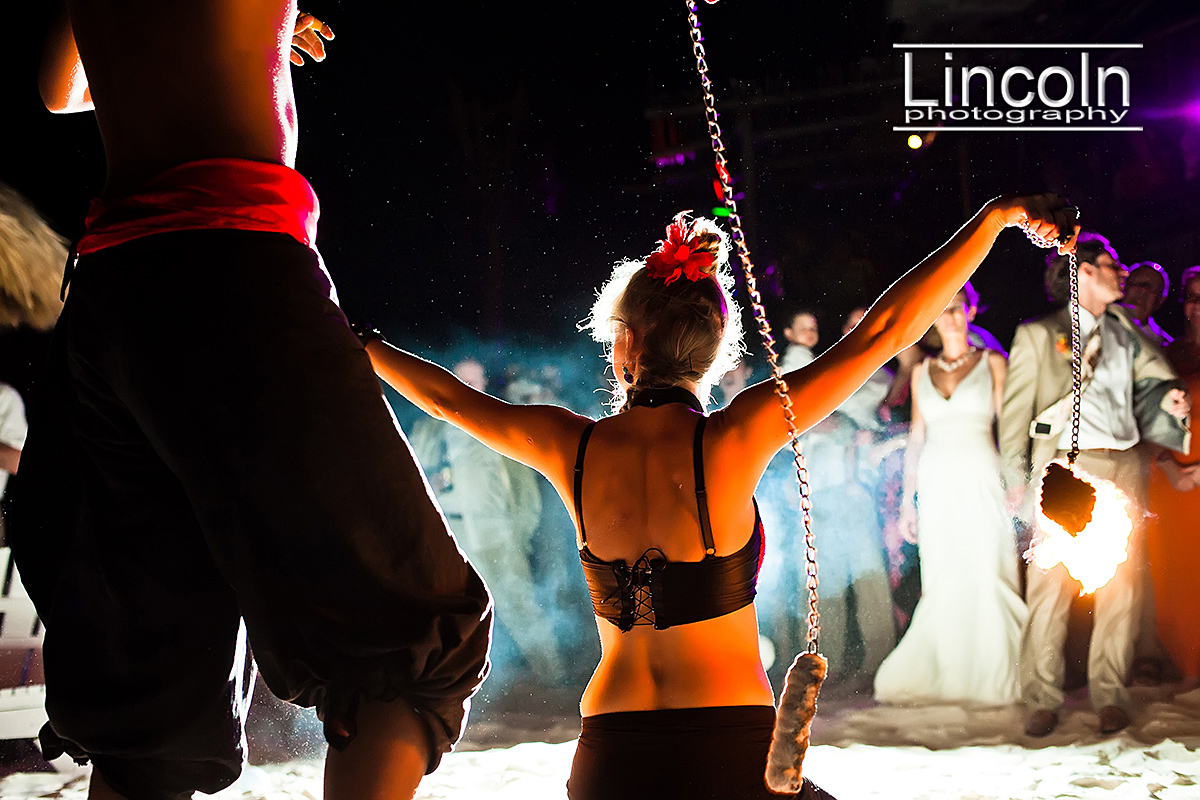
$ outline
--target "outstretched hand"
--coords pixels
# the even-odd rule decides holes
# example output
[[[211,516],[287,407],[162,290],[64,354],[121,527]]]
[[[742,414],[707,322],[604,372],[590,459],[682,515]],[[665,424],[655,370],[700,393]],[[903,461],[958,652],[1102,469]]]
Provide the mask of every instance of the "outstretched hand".
[[[1182,421],[1188,417],[1191,411],[1191,404],[1190,395],[1183,389],[1176,388],[1169,391],[1164,401],[1163,407],[1174,417]]]
[[[292,40],[292,49],[290,53],[290,60],[294,65],[301,66],[305,63],[302,52],[306,54],[315,61],[319,62],[324,60],[325,54],[324,40],[330,40],[334,39],[334,33],[330,27],[311,14],[301,13],[297,19]]]
[[[992,205],[999,213],[1005,227],[1020,226],[1030,237],[1054,243],[1060,255],[1075,251],[1077,235],[1080,231],[1078,212],[1067,200],[1053,193],[1044,193],[1035,195],[1002,197],[992,201]]]

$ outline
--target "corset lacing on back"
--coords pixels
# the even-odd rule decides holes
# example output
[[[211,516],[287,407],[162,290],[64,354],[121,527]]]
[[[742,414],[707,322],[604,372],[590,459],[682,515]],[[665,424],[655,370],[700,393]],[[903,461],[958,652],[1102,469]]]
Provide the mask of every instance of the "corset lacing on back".
[[[649,548],[631,564],[622,559],[607,561],[598,558],[588,549],[582,514],[582,481],[584,456],[595,422],[589,425],[581,438],[575,470],[574,498],[581,539],[580,556],[596,615],[627,631],[635,625],[650,625],[658,629],[719,617],[749,605],[754,599],[763,549],[762,527],[756,502],[754,530],[744,546],[729,556],[716,556],[709,517],[703,471],[703,434],[707,418],[699,416],[694,436],[693,455],[698,514],[705,551],[703,561],[669,561],[658,547]],[[632,404],[652,406],[667,402],[683,402],[697,411],[701,410],[699,402],[691,393],[677,387],[643,390]]]

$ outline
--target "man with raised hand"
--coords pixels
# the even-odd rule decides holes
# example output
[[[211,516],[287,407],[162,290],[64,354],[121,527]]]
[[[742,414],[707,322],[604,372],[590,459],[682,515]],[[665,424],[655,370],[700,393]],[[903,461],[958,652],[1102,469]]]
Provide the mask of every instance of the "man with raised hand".
[[[1131,703],[1126,683],[1138,630],[1142,599],[1144,547],[1140,517],[1145,508],[1148,465],[1139,442],[1146,441],[1181,452],[1187,452],[1187,417],[1191,403],[1161,349],[1131,320],[1128,309],[1118,305],[1127,273],[1107,240],[1095,234],[1081,234],[1077,251],[1083,386],[1081,393],[1078,465],[1083,471],[1116,484],[1129,498],[1134,508],[1134,529],[1128,545],[1128,557],[1108,583],[1097,590],[1088,666],[1088,691],[1103,733],[1116,733],[1130,723]],[[1020,325],[1015,332],[999,422],[999,451],[1008,469],[1012,501],[1030,523],[1043,471],[1048,461],[1065,455],[1072,445],[1071,400],[1072,383],[1071,310],[1065,307]],[[1063,651],[1070,604],[1080,587],[1061,564],[1048,571],[1029,565],[1026,598],[1030,616],[1022,641],[1020,660],[1021,693],[1029,712],[1025,733],[1042,738],[1055,730],[1064,696],[1065,661]],[[1069,299],[1068,257],[1059,255],[1049,262],[1045,283],[1051,300],[1064,305]]]

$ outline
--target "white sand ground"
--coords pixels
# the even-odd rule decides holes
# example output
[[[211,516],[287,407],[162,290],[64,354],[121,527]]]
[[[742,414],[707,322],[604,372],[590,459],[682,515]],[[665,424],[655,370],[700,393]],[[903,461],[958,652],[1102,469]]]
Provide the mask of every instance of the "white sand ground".
[[[1174,695],[1170,688],[1136,691],[1135,724],[1116,737],[1101,737],[1096,730],[1096,715],[1077,700],[1069,703],[1060,729],[1045,740],[1030,740],[1021,733],[1023,713],[1019,708],[973,709],[939,706],[906,709],[885,707],[841,708],[828,717],[822,717],[817,742],[806,759],[806,773],[840,800],[904,799],[919,800],[1041,800],[1060,798],[1091,800],[1200,800],[1200,690]],[[438,771],[425,780],[417,796],[422,800],[562,798],[575,742],[552,743],[530,742],[507,748],[449,754]],[[222,800],[318,800],[321,795],[321,764],[315,760],[251,767],[233,787],[215,796]],[[13,775],[0,782],[0,796],[8,800],[85,800],[86,771]]]

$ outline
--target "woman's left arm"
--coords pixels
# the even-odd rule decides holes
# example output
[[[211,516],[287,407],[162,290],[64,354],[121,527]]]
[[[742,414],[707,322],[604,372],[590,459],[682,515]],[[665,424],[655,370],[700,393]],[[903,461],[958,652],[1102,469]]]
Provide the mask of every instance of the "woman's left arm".
[[[566,467],[572,464],[579,439],[589,420],[559,406],[539,405],[514,405],[477,390],[459,380],[454,374],[438,365],[378,340],[367,342],[366,349],[377,375],[403,396],[429,415],[451,423],[495,451],[537,470],[557,485],[565,474]]]

